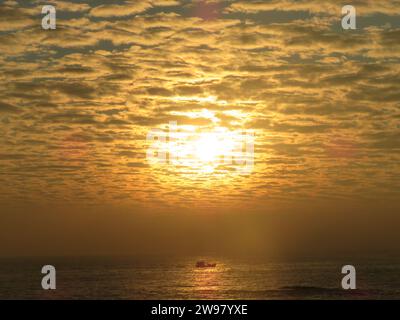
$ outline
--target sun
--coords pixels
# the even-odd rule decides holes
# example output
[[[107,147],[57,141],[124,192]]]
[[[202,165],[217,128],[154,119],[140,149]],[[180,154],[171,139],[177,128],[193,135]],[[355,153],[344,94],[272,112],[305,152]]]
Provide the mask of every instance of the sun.
[[[149,162],[152,168],[162,174],[168,173],[170,178],[175,175],[179,175],[195,179],[199,177],[225,177],[243,173],[247,174],[251,172],[253,163],[252,159],[253,153],[252,148],[247,148],[253,144],[251,137],[239,130],[234,132],[228,128],[224,127],[205,128],[171,125],[168,132],[164,132],[158,139],[152,140],[147,154]]]
[[[195,157],[202,162],[207,163],[212,163],[216,161],[218,157],[224,155],[224,144],[215,133],[204,133],[206,134],[201,134],[199,138],[193,142],[195,151],[194,154]]]
[[[225,133],[219,131],[193,132],[182,132],[182,131],[176,134],[175,138],[169,141],[168,146],[171,164],[192,169],[196,171],[211,172],[231,156],[234,145],[232,138]]]

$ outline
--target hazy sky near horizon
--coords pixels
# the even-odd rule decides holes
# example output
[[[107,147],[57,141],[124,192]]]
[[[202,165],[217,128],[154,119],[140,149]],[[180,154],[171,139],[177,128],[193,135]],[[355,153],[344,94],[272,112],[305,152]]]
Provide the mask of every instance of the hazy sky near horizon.
[[[305,212],[310,203],[326,203],[328,221],[335,221],[332,206],[345,203],[369,214],[395,216],[400,194],[400,1],[380,0],[351,1],[357,10],[357,30],[341,30],[342,6],[350,3],[333,0],[323,1],[202,1],[166,0],[116,1],[0,1],[0,196],[3,235],[9,242],[14,235],[29,229],[37,207],[45,218],[39,220],[44,233],[55,224],[60,231],[70,208],[79,207],[80,214],[85,216],[86,208],[110,208],[108,217],[102,213],[102,226],[113,225],[113,212],[149,213],[166,211],[182,214],[197,207],[196,215],[212,210],[244,214],[248,211]],[[217,127],[232,130],[253,130],[255,135],[255,167],[250,175],[237,174],[233,168],[218,168],[196,172],[187,168],[177,171],[170,167],[155,168],[146,159],[146,136],[150,129],[166,129],[170,120],[186,127],[207,132]],[[52,3],[57,8],[57,30],[41,30],[41,6]],[[46,222],[54,210],[61,218],[46,226]],[[27,233],[32,237],[41,232],[35,229]],[[317,208],[323,218],[324,204]],[[274,226],[286,224],[275,220]],[[391,219],[384,220],[389,227]]]

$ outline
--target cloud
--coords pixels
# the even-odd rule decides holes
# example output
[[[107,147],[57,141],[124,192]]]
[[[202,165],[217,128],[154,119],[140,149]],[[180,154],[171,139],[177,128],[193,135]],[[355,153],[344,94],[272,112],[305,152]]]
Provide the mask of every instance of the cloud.
[[[322,1],[316,0],[307,1],[305,0],[287,0],[281,1],[275,0],[259,1],[235,1],[224,11],[229,12],[234,12],[255,13],[265,11],[303,11],[328,15],[334,15],[341,14],[341,8],[349,3],[345,2],[340,2],[333,0]],[[370,0],[363,1],[354,1],[350,4],[356,7],[358,13],[364,15],[369,15],[379,13],[389,15],[400,15],[396,11],[400,5],[400,1],[396,0],[393,1],[389,0],[378,1]]]
[[[101,18],[119,17],[128,16],[144,12],[148,9],[159,6],[166,7],[172,6],[176,6],[180,4],[180,2],[175,0],[144,0],[142,1],[126,1],[122,4],[106,5],[102,5],[95,7],[90,11],[90,15],[94,17]]]
[[[29,10],[22,8],[13,6],[6,3],[5,5],[0,5],[0,16],[7,17],[0,20],[0,32],[3,32],[15,30],[19,30],[31,27],[35,24],[35,20],[29,15]]]
[[[57,12],[75,12],[73,13],[81,12],[85,12],[89,10],[91,8],[89,4],[83,3],[78,3],[70,1],[50,0],[42,1],[44,0],[36,0],[32,2],[38,6],[51,5],[52,5],[56,8]]]
[[[340,31],[340,4],[335,1],[286,1],[227,1],[220,4],[226,13],[203,19],[193,16],[192,6],[175,1],[140,1],[81,3],[65,1],[57,3],[59,9],[67,13],[58,15],[58,30],[41,30],[37,2],[32,6],[8,1],[0,9],[2,16],[0,38],[0,105],[2,172],[0,183],[8,187],[9,199],[18,199],[29,190],[36,190],[39,179],[52,198],[74,200],[77,196],[68,192],[70,186],[78,188],[82,196],[96,203],[118,199],[139,203],[146,200],[146,194],[153,194],[166,203],[178,204],[193,196],[194,184],[199,197],[213,204],[237,197],[242,204],[270,199],[300,199],[307,195],[336,196],[366,196],[387,191],[387,187],[375,186],[371,173],[394,177],[399,159],[398,152],[400,72],[399,28],[390,17],[398,13],[396,1],[354,2],[361,15],[381,14],[361,21],[369,24],[355,32]],[[146,164],[146,135],[151,128],[166,128],[170,121],[208,131],[215,126],[226,126],[233,130],[252,129],[256,134],[256,168],[245,184],[234,179],[222,186],[223,179],[214,179],[216,191],[211,196],[204,180],[190,181],[167,170],[154,174]],[[22,181],[25,188],[7,185],[12,180]],[[366,188],[351,187],[347,181],[358,181]],[[98,196],[105,189],[113,191],[111,195]],[[79,189],[78,177],[84,184],[84,190]],[[273,11],[274,19],[268,19],[268,11]],[[400,190],[396,184],[392,181],[392,190]],[[40,168],[40,174],[33,175],[36,167]],[[392,168],[390,172],[382,173],[385,167]],[[141,192],[132,192],[132,185]]]
[[[115,17],[127,16],[140,13],[145,11],[150,8],[152,8],[152,1],[130,1],[120,5],[102,5],[95,7],[90,11],[90,15],[94,17],[102,18]]]
[[[20,110],[16,107],[10,104],[2,102],[0,102],[0,114],[3,113],[15,113],[19,111]]]

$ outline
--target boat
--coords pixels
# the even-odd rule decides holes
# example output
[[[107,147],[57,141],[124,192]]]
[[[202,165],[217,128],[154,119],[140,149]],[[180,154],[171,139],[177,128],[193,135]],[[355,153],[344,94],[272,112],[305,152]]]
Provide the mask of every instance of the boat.
[[[215,268],[217,264],[215,263],[208,263],[205,261],[198,261],[196,264],[196,268]]]

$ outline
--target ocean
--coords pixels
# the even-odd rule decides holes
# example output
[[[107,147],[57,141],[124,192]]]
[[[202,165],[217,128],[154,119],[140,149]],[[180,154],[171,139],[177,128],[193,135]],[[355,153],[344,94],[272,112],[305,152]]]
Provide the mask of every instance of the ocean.
[[[78,257],[74,258],[0,258],[0,299],[132,299],[136,300],[205,299],[231,300],[238,299],[250,300],[257,299],[265,300],[274,299],[400,299],[400,263],[378,259],[365,260],[354,265],[357,271],[357,290],[344,291],[341,287],[343,261],[250,262],[242,260],[200,257],[178,258],[99,257]],[[56,267],[57,290],[42,290],[41,285],[41,267],[48,264]],[[196,263],[200,258],[217,264],[215,268],[196,268]]]

